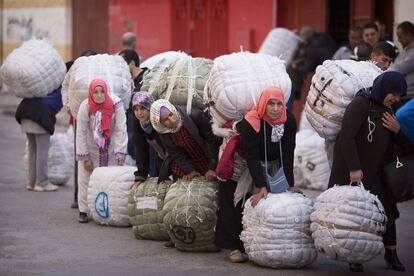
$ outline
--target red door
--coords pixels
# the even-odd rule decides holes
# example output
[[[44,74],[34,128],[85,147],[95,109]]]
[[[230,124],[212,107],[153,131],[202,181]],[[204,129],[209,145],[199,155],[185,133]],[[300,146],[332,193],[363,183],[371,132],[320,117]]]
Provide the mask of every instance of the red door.
[[[367,21],[371,21],[374,19],[375,5],[375,0],[351,0],[351,9],[350,14],[351,26],[363,26]]]

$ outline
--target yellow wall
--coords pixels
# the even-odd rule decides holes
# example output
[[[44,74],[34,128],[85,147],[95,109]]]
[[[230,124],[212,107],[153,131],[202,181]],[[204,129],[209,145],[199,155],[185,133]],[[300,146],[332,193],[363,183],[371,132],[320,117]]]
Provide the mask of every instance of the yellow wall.
[[[41,38],[45,39],[55,47],[66,62],[72,59],[72,21],[71,10],[72,0],[2,0],[3,4],[2,17],[2,33],[1,38],[2,48],[0,60],[1,64],[12,50],[20,46],[23,41],[33,38]]]

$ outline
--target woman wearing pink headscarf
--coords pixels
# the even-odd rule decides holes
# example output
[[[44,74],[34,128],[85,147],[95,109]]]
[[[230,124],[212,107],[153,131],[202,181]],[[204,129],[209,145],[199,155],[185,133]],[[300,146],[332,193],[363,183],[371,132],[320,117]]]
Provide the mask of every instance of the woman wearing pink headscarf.
[[[125,112],[122,103],[119,98],[113,95],[109,96],[107,85],[104,80],[96,79],[90,82],[88,99],[84,100],[80,106],[77,117],[76,148],[76,159],[83,162],[78,162],[78,183],[79,187],[78,196],[79,209],[80,213],[78,221],[82,223],[88,222],[87,211],[87,191],[89,179],[92,172],[95,167],[118,165],[122,166],[126,155],[127,145],[126,120]]]

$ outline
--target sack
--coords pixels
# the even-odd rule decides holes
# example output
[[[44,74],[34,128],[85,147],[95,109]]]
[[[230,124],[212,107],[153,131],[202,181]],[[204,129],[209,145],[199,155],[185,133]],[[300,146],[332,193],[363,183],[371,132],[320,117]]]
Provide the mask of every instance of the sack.
[[[414,155],[410,155],[399,158],[398,157],[393,161],[383,167],[383,174],[385,183],[387,188],[397,202],[401,202],[410,200],[414,198]]]

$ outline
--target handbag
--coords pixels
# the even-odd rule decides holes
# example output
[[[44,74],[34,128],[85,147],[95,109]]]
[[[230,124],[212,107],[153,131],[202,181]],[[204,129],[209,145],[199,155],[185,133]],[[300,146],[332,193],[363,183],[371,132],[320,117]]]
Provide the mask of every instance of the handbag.
[[[271,176],[268,171],[267,153],[266,138],[266,129],[265,120],[264,122],[264,139],[265,161],[265,176],[268,187],[270,192],[273,193],[281,193],[286,191],[289,187],[289,185],[284,172],[283,165],[283,160],[281,144],[281,139],[278,141],[279,145],[280,158],[281,162],[280,167],[274,176]]]
[[[389,163],[383,167],[383,175],[385,184],[387,189],[391,194],[396,201],[397,202],[401,202],[413,199],[414,197],[414,156],[413,154],[401,157],[399,159],[398,155],[395,160]]]

